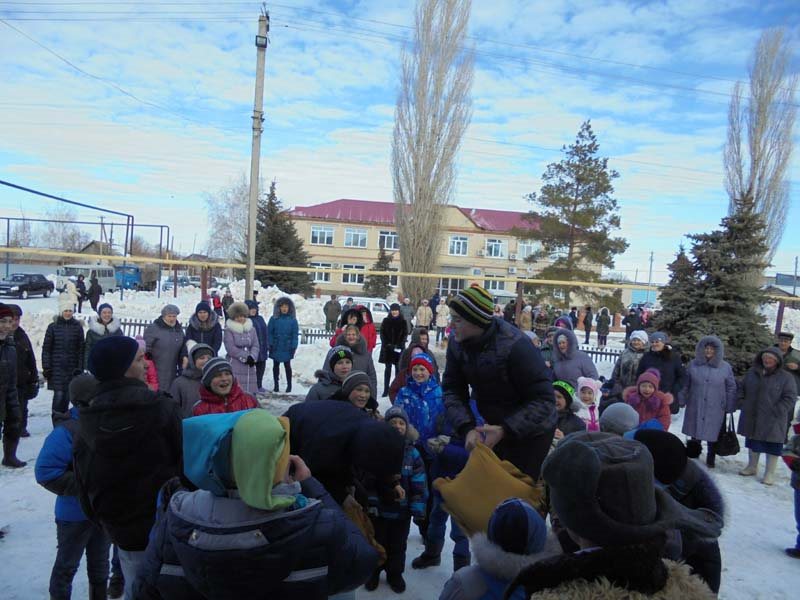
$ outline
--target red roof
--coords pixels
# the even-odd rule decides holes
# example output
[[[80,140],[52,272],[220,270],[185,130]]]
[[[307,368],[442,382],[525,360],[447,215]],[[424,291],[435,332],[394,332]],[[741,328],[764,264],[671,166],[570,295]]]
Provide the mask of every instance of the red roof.
[[[349,199],[339,199],[333,201],[306,207],[297,207],[290,211],[293,217],[308,218],[378,224],[395,224],[395,203]],[[532,223],[522,218],[528,213],[484,209],[480,209],[456,207],[479,228],[487,231],[506,232],[516,227],[524,229],[538,230],[538,224]]]

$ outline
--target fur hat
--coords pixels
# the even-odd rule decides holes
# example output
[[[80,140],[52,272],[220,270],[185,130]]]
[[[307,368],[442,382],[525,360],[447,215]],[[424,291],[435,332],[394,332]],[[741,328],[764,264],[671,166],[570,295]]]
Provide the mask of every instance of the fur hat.
[[[450,309],[470,323],[486,328],[490,325],[493,317],[494,309],[494,303],[491,295],[483,288],[474,283],[470,288],[458,292],[450,301]]]
[[[643,429],[635,432],[633,438],[647,447],[653,458],[654,468],[654,475],[657,481],[665,485],[670,485],[679,479],[685,468],[688,460],[686,452],[686,447],[680,439],[670,432],[653,429]]]
[[[544,479],[550,487],[552,505],[564,526],[586,540],[601,546],[620,546],[644,542],[673,529],[690,532],[700,537],[713,538],[720,536],[722,523],[720,517],[705,509],[690,510],[682,506],[665,491],[655,486],[653,459],[648,449],[639,442],[600,432],[577,432],[566,437],[544,461],[542,470]]]
[[[433,375],[434,371],[433,360],[428,354],[424,353],[420,353],[413,356],[409,364],[408,372],[410,373],[413,367],[417,365],[421,365],[425,367],[429,374]]]
[[[172,314],[176,316],[180,314],[180,309],[175,305],[171,304],[167,304],[162,308],[161,313],[161,317]]]
[[[201,381],[205,388],[210,390],[210,385],[215,376],[226,371],[232,373],[232,367],[228,361],[220,357],[213,357],[204,366],[202,372]]]
[[[390,311],[394,311],[395,310],[399,311],[400,309],[400,305],[397,303],[395,302],[390,305]]]
[[[238,316],[249,317],[249,309],[244,302],[235,302],[230,305],[227,312],[230,319],[235,320]]]
[[[625,433],[634,429],[639,425],[639,416],[636,410],[631,406],[623,402],[616,402],[605,409],[599,419],[600,431],[608,433],[612,433],[621,436]]]
[[[645,346],[649,341],[647,333],[643,330],[636,330],[631,333],[630,340],[639,339]]]
[[[518,498],[509,498],[498,505],[492,514],[488,523],[487,534],[488,539],[502,548],[506,552],[522,555],[537,554],[543,550],[547,537],[547,527],[540,514],[527,502]]]
[[[258,313],[258,302],[254,300],[245,300],[245,303],[249,310],[255,309]]]
[[[397,405],[389,408],[385,414],[384,419],[387,423],[388,422],[395,418],[399,418],[403,420],[408,426],[409,422],[409,418],[405,410],[401,406]]]
[[[88,359],[88,370],[94,375],[97,380],[102,382],[122,378],[133,362],[140,348],[138,342],[133,338],[125,336],[107,336],[102,338],[93,346]]]
[[[58,298],[58,311],[59,317],[64,311],[69,310],[74,311],[74,303],[72,297],[65,293],[61,293]]]
[[[338,362],[343,359],[349,359],[352,363],[353,357],[351,349],[345,346],[338,345],[329,351],[328,360],[328,366],[332,372]]]
[[[69,384],[69,395],[70,401],[74,406],[79,407],[88,406],[89,402],[94,396],[99,382],[91,373],[82,373],[71,380]]]
[[[371,382],[368,375],[364,372],[355,370],[357,371],[351,371],[345,378],[342,383],[342,392],[345,399],[349,398],[351,392],[359,385],[365,385],[371,389]]]

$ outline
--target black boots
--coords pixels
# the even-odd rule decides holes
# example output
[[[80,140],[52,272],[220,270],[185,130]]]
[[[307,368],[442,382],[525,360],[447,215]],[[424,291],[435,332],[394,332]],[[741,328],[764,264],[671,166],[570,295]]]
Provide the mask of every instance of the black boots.
[[[709,443],[708,445],[706,457],[706,464],[709,469],[715,468],[715,462],[716,454],[713,445]]]
[[[124,592],[124,579],[121,574],[117,575],[112,573],[109,581],[108,588],[108,598],[113,599],[117,599],[122,597]]]
[[[279,381],[276,377],[276,379],[274,379],[274,390],[272,390],[276,393],[279,392]]]
[[[105,585],[90,585],[89,592],[89,600],[107,600],[107,589]]]
[[[292,383],[290,379],[287,384],[286,391],[286,393],[291,393],[292,389]]]
[[[423,553],[412,561],[412,569],[424,569],[433,566],[437,566],[441,564],[441,552],[443,547],[443,543],[439,543],[435,544],[427,544]]]
[[[403,578],[402,574],[396,573],[398,574],[387,574],[387,582],[394,593],[401,594],[406,590],[406,583]]]
[[[686,453],[687,457],[692,458],[698,458],[702,451],[702,445],[700,440],[694,439],[689,439],[686,443]]]
[[[2,465],[11,468],[20,468],[25,467],[27,463],[18,459],[16,456],[16,452],[19,441],[18,439],[9,439],[7,435],[3,438],[3,454]]]
[[[370,577],[364,585],[365,589],[368,591],[373,591],[378,588],[380,578],[381,568],[375,569]]]

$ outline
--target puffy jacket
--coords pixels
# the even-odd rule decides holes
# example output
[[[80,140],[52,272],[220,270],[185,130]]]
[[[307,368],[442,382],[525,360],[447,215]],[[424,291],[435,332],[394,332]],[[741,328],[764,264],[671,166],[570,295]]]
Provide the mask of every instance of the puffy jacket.
[[[423,444],[430,438],[438,435],[444,432],[445,409],[442,398],[442,389],[433,377],[429,378],[426,382],[418,383],[408,374],[405,386],[399,390],[394,405],[399,406],[405,410],[408,415],[410,424],[418,431],[420,439]]]
[[[637,370],[637,377],[643,373],[649,368],[657,368],[661,376],[659,386],[660,391],[669,393],[676,397],[680,394],[684,386],[685,370],[681,363],[680,357],[680,353],[668,346],[658,353],[652,350],[645,353],[639,363]]]
[[[422,305],[417,308],[416,314],[416,325],[419,326],[429,327],[431,322],[433,318],[433,314],[432,309],[428,306]]]
[[[259,407],[258,403],[254,397],[244,392],[235,380],[228,396],[224,397],[219,396],[201,385],[199,389],[200,400],[192,407],[192,416],[198,416],[209,414],[229,413],[257,408]]]
[[[24,330],[19,326],[14,332],[13,337],[17,358],[17,387],[21,394],[24,394],[26,399],[30,399],[36,396],[38,392],[38,374],[36,358],[30,339]]]
[[[396,318],[389,315],[382,322],[380,335],[381,343],[381,348],[379,358],[379,362],[385,364],[397,364],[400,355],[405,347],[405,340],[408,334],[406,321],[400,314]]]
[[[466,433],[475,426],[475,418],[469,406],[471,388],[479,412],[488,424],[502,425],[509,436],[520,438],[551,433],[556,425],[556,408],[549,374],[539,351],[521,331],[512,325],[495,318],[480,337],[462,342],[451,339],[448,345],[445,371],[442,380],[443,396],[449,422],[460,437],[465,437]]]
[[[312,386],[306,396],[305,401],[328,400],[341,390],[342,383],[330,370],[320,369],[314,372],[317,382]]]
[[[194,344],[189,351],[188,362],[187,367],[183,370],[181,375],[175,379],[169,391],[171,397],[180,408],[180,411],[183,418],[188,418],[193,416],[192,411],[193,407],[200,399],[200,392],[202,372],[195,367],[194,362],[194,358],[195,352],[202,349],[211,350],[210,346],[203,344]]]
[[[366,341],[368,352],[371,354],[374,349],[377,345],[377,331],[375,327],[371,312],[369,309],[362,305],[358,305],[357,310],[367,315],[362,314],[363,324],[360,328],[361,335]]]
[[[436,327],[441,327],[445,328],[449,325],[450,311],[449,306],[445,303],[446,304],[439,303],[436,307],[436,316],[435,321]]]
[[[278,362],[287,362],[293,358],[298,345],[299,328],[294,303],[287,297],[283,297],[274,305],[273,315],[268,322],[269,355],[272,360]],[[289,306],[289,312],[285,315],[280,313],[279,304],[285,301]]]
[[[411,438],[407,436],[402,467],[399,480],[393,479],[392,484],[388,484],[384,494],[378,494],[377,508],[380,516],[389,519],[399,519],[411,516],[425,518],[428,498],[428,489],[425,465],[419,452],[415,447]],[[405,492],[405,497],[401,500],[397,500],[394,496],[394,489],[390,486],[398,482]]]
[[[122,329],[120,320],[113,316],[112,319],[108,324],[104,324],[97,318],[93,318],[89,320],[86,334],[84,352],[84,367],[88,366],[88,359],[92,348],[102,338],[108,336],[124,336]]]
[[[191,316],[185,331],[185,340],[192,340],[198,343],[202,343],[212,347],[218,355],[223,339],[223,332],[217,315],[212,311],[205,322],[201,322],[197,317],[196,313]]]
[[[78,428],[78,411],[73,406],[67,415],[66,419],[62,419],[47,436],[37,457],[35,467],[35,477],[37,482],[49,491],[57,495],[55,505],[55,519],[74,522],[86,520],[86,516],[81,508],[78,496],[78,487],[73,468],[73,441]]]
[[[797,394],[794,377],[782,367],[783,356],[777,348],[769,348],[756,355],[753,365],[746,373],[741,385],[743,398],[741,405],[741,412],[737,429],[738,433],[748,438],[767,442],[780,443],[785,442],[788,416],[795,405]],[[777,369],[769,373],[764,370],[761,360],[765,351],[774,355],[778,361]]]
[[[176,376],[181,353],[184,349],[184,343],[185,339],[183,329],[178,321],[172,328],[164,322],[162,317],[158,317],[152,324],[148,326],[144,333],[147,351],[151,356],[157,370],[159,389],[163,391],[169,390]]]
[[[245,303],[249,309],[255,309],[257,314],[249,316],[256,331],[259,344],[259,353],[257,357],[253,357],[258,361],[266,361],[268,357],[269,341],[267,324],[263,317],[262,318],[258,312],[258,302],[251,300],[245,301]]]
[[[257,333],[250,318],[242,324],[230,319],[226,323],[224,338],[224,344],[234,377],[248,394],[255,394],[258,388],[255,365],[248,365],[247,361],[249,357],[255,361],[260,353],[260,348]]]
[[[56,316],[47,328],[42,347],[42,369],[48,381],[48,390],[66,391],[72,378],[84,369],[84,334],[82,324],[74,318],[67,320],[60,316]]]
[[[129,378],[101,382],[88,406],[80,409],[80,426],[74,441],[74,467],[80,493],[81,507],[89,519],[103,525],[114,543],[124,550],[141,551],[147,547],[148,534],[154,522],[158,489],[169,479],[180,474],[182,469],[182,432],[179,408],[165,393],[151,391],[144,382]]]
[[[580,350],[577,338],[574,332],[566,329],[558,329],[555,334],[552,350],[552,367],[556,380],[566,381],[576,388],[578,377],[586,377],[597,380],[598,374],[596,367],[588,354]],[[558,340],[561,335],[566,336],[568,344],[566,352],[561,352],[558,346]]]
[[[608,335],[609,331],[610,331],[611,319],[610,315],[606,312],[606,313],[601,312],[596,318],[597,331],[598,335]]]
[[[639,415],[641,424],[652,419],[657,419],[663,427],[668,432],[671,421],[671,415],[670,406],[674,400],[672,395],[658,390],[647,400],[642,399],[638,391],[637,387],[633,386],[623,390],[623,401],[630,405],[636,410]]]

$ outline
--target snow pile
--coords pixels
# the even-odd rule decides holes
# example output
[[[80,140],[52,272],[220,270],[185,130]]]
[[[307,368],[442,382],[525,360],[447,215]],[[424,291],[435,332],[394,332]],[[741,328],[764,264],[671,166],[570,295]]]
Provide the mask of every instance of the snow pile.
[[[797,337],[800,336],[800,310],[787,307],[785,306],[781,328],[781,331],[788,331],[792,333]],[[761,306],[760,313],[765,316],[768,328],[773,332],[777,321],[778,309],[778,303],[772,303]]]

